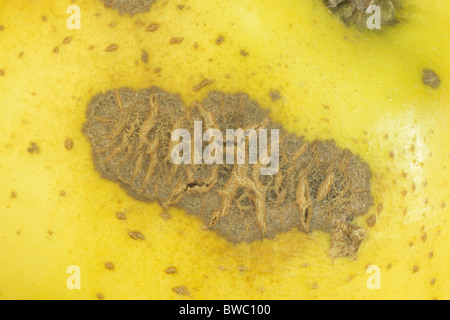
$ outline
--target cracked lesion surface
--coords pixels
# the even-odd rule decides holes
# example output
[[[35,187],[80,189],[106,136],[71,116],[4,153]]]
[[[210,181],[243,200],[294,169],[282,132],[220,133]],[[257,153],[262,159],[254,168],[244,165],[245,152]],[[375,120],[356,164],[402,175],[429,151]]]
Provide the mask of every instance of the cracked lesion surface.
[[[333,141],[308,141],[284,130],[282,126],[272,121],[267,112],[245,94],[232,95],[214,91],[203,101],[186,109],[178,95],[168,93],[156,87],[139,91],[123,88],[96,95],[88,105],[87,118],[83,131],[91,144],[94,164],[103,177],[119,183],[132,196],[144,201],[157,201],[164,207],[177,206],[202,219],[206,226],[235,243],[244,241],[249,242],[266,238],[273,238],[276,234],[296,228],[307,234],[317,229],[331,233],[331,246],[330,253],[332,257],[355,256],[364,235],[364,229],[350,223],[355,217],[365,214],[373,203],[370,188],[371,173],[368,165],[349,151],[337,147]],[[236,164],[173,164],[171,157],[172,148],[179,143],[171,141],[171,134],[175,129],[186,128],[193,138],[194,121],[203,121],[203,132],[210,128],[218,129],[224,134],[223,149],[227,153],[225,137],[226,129],[279,129],[279,171],[273,175],[260,175],[263,166],[259,161],[255,164]],[[202,150],[210,143],[203,141]],[[248,136],[245,149],[248,156]]]

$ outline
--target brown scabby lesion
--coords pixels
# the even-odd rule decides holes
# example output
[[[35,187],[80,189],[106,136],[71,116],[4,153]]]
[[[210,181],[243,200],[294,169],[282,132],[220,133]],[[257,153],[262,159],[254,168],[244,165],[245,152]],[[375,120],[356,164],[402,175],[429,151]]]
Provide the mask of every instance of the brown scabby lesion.
[[[322,0],[333,14],[337,15],[347,26],[354,26],[358,28],[367,28],[367,21],[373,13],[371,12],[367,13],[367,9],[374,4],[380,8],[381,17],[381,25],[394,25],[398,22],[396,16],[396,11],[399,7],[399,0]]]
[[[132,16],[136,14],[149,11],[152,6],[156,0],[101,0],[105,5],[106,7],[111,8],[118,10],[120,15],[128,14]]]
[[[202,102],[195,102],[192,107],[186,108],[178,95],[166,92],[156,87],[137,91],[127,88],[113,90],[95,95],[88,106],[86,122],[83,131],[91,145],[94,164],[103,177],[119,183],[131,196],[144,201],[157,201],[164,207],[177,206],[202,219],[205,225],[234,243],[273,238],[278,234],[296,228],[305,233],[310,233],[314,230],[322,230],[331,234],[330,257],[355,256],[366,231],[351,222],[356,217],[366,214],[373,202],[370,187],[371,172],[369,166],[348,150],[341,149],[332,141],[308,141],[284,130],[282,126],[272,121],[268,113],[245,94],[227,94],[212,91]],[[171,141],[171,132],[182,127],[192,133],[194,128],[194,121],[202,121],[204,132],[211,127],[225,133],[227,129],[278,129],[280,157],[278,173],[266,176],[260,174],[261,164],[252,165],[224,164],[173,164],[170,153],[177,142]],[[202,150],[209,144],[204,141]]]

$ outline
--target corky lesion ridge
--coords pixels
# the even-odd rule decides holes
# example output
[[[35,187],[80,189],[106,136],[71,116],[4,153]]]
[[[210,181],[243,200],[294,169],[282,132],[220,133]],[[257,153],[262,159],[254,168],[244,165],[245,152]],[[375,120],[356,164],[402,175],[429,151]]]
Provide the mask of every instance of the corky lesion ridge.
[[[132,196],[143,201],[157,201],[165,208],[177,206],[201,218],[206,226],[235,243],[248,242],[265,238],[273,238],[276,234],[297,228],[306,234],[318,229],[331,233],[331,247],[329,253],[331,257],[354,257],[365,235],[364,229],[351,223],[354,218],[366,214],[373,202],[370,190],[371,173],[369,166],[348,150],[343,150],[330,141],[318,141],[310,142],[284,130],[281,125],[272,121],[267,110],[263,109],[245,94],[231,95],[213,91],[204,101],[195,103],[189,108],[184,107],[179,95],[166,92],[156,87],[137,91],[127,88],[123,88],[96,95],[88,105],[87,118],[83,131],[92,146],[92,153],[95,166],[104,178],[117,182]],[[218,129],[225,133],[227,129],[279,129],[279,171],[273,175],[260,175],[262,164],[196,164],[173,164],[171,156],[172,148],[180,142],[171,140],[171,135],[174,130],[182,128],[194,133],[194,121],[203,121],[203,132],[210,128]],[[203,148],[210,143],[203,141]]]

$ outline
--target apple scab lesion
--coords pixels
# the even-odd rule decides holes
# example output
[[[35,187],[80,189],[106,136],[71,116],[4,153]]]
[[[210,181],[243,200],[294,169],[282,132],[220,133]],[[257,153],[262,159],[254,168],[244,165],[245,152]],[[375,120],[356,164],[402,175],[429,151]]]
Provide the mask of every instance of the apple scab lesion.
[[[422,80],[423,84],[431,87],[435,89],[436,89],[440,86],[441,82],[440,78],[436,72],[430,69],[424,69],[423,72]]]
[[[371,174],[369,166],[349,150],[340,148],[332,141],[309,141],[284,129],[282,125],[273,121],[268,111],[262,108],[245,93],[229,94],[213,91],[203,100],[187,108],[178,94],[170,93],[156,87],[136,91],[129,88],[122,88],[95,95],[88,106],[86,122],[83,127],[83,131],[91,145],[94,164],[103,177],[118,183],[133,197],[146,202],[158,201],[164,209],[176,206],[201,219],[206,227],[234,243],[249,242],[270,238],[295,228],[304,233],[320,230],[331,234],[331,244],[330,257],[354,257],[365,235],[364,229],[351,223],[355,218],[366,214],[373,203],[370,184]],[[261,168],[268,166],[259,160],[251,164],[249,160],[239,164],[227,161],[194,163],[190,162],[178,164],[173,161],[172,152],[178,141],[171,140],[171,134],[180,128],[195,133],[196,124],[201,123],[201,132],[211,129],[220,132],[240,129],[244,132],[251,132],[262,129],[266,132],[277,131],[278,170],[268,175],[261,174]],[[240,140],[235,138],[230,151],[226,140],[222,140],[222,148],[227,154],[236,155],[234,147]],[[194,138],[194,147],[206,151],[209,142],[205,140],[197,145]],[[145,239],[140,232],[128,232],[131,238],[137,240]],[[245,155],[244,159],[248,159],[249,139],[244,146]],[[267,158],[269,151],[267,145],[263,151]],[[274,150],[271,142],[270,153]]]
[[[379,8],[379,15],[380,25],[395,25],[398,21],[396,17],[396,11],[399,7],[399,0],[323,0],[325,4],[331,12],[339,17],[346,25],[361,28],[367,28],[367,22],[373,15],[378,13],[370,9],[375,7]]]

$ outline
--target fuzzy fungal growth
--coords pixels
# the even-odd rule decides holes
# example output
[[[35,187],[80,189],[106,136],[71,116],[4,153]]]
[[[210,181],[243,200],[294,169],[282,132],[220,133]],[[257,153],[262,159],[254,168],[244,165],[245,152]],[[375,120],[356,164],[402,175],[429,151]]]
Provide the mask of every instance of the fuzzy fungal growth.
[[[350,223],[355,217],[366,214],[373,201],[370,190],[371,171],[368,166],[348,150],[339,149],[333,141],[320,141],[308,142],[294,134],[286,132],[280,125],[272,121],[267,112],[245,94],[230,95],[214,91],[201,103],[195,103],[189,108],[184,107],[179,95],[168,93],[156,87],[137,91],[127,88],[123,88],[96,95],[89,103],[83,131],[92,146],[92,154],[96,169],[105,178],[118,183],[133,197],[145,201],[157,201],[165,208],[177,206],[202,219],[205,225],[234,243],[249,242],[265,238],[273,238],[276,234],[297,228],[306,234],[318,229],[331,233],[331,248],[329,252],[332,257],[355,256],[365,233],[363,229]],[[203,132],[210,128],[217,129],[224,133],[229,129],[279,130],[279,170],[273,175],[261,175],[261,168],[265,166],[259,160],[254,164],[227,164],[174,164],[171,154],[173,149],[181,141],[172,141],[172,132],[181,128],[194,133],[194,121],[202,121]],[[211,142],[203,141],[201,146],[203,151]],[[226,156],[227,143],[224,138],[223,149]],[[249,144],[249,136],[244,141],[247,151]],[[269,144],[267,154],[273,149]],[[236,157],[236,147],[231,157]],[[237,146],[237,140],[230,143]]]
[[[149,11],[151,7],[156,0],[102,0],[107,8],[112,8],[118,10],[120,15],[128,14],[132,16],[136,14]]]
[[[380,10],[380,19],[381,25],[394,25],[397,21],[395,16],[397,7],[399,7],[398,0],[323,0],[332,13],[338,16],[347,25],[355,26],[361,28],[367,28],[367,20],[376,12],[369,10],[371,6],[377,6]]]

